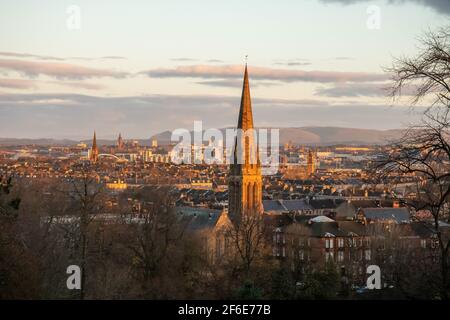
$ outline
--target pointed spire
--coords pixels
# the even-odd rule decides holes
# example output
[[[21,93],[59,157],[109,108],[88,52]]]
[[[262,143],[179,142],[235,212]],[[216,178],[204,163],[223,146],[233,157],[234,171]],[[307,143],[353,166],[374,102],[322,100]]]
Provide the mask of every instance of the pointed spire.
[[[96,134],[95,130],[94,133],[93,140],[92,149],[96,149],[97,147]]]
[[[252,128],[253,128],[253,122],[252,111],[250,91],[248,76],[247,63],[245,65],[245,71],[244,76],[242,93],[241,100],[239,115],[238,125],[238,129],[246,130]]]
[[[93,140],[92,144],[92,148],[91,148],[89,157],[91,161],[91,162],[96,163],[98,160],[99,153],[97,145],[96,134],[95,130],[94,132]]]

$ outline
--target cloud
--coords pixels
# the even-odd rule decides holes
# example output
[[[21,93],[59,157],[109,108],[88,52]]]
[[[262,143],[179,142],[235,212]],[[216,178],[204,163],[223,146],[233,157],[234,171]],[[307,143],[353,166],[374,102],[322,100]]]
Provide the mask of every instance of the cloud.
[[[252,79],[261,80],[267,80],[287,82],[295,82],[299,81],[324,83],[335,82],[366,82],[387,80],[387,76],[384,74],[359,72],[318,71],[307,71],[296,69],[280,69],[261,67],[250,67],[249,70]],[[220,66],[198,65],[191,65],[189,66],[179,66],[175,68],[163,68],[148,70],[141,73],[153,78],[191,78],[214,79],[241,79],[243,72],[243,65],[226,65]]]
[[[44,81],[25,79],[0,78],[0,88],[17,89],[34,89],[39,87],[39,84],[51,84],[65,87],[86,89],[89,90],[99,90],[104,88],[104,86],[96,83],[79,82],[53,81]]]
[[[23,58],[31,58],[43,60],[56,60],[60,61],[65,60],[64,58],[60,58],[51,56],[38,55],[26,53],[6,52],[0,52],[0,56],[10,57]]]
[[[91,90],[100,90],[106,88],[104,87],[106,86],[95,83],[79,82],[67,82],[60,81],[56,82],[48,82],[50,83],[66,87],[77,88]]]
[[[341,57],[335,57],[335,60],[354,60],[355,58],[343,56],[339,56]]]
[[[162,106],[166,103],[170,105],[178,104],[188,110],[192,106],[202,106],[215,104],[217,106],[239,106],[240,96],[206,95],[151,95],[133,96],[111,97],[101,97],[81,94],[57,93],[51,93],[43,94],[39,93],[37,94],[0,94],[0,105],[4,104],[13,105],[27,103],[34,103],[49,100],[54,100],[63,101],[67,103],[86,104],[103,104],[107,105],[111,103],[111,105],[118,104],[137,104],[151,106],[155,105]],[[322,100],[300,99],[282,99],[254,98],[253,102],[260,105],[276,105],[280,106],[287,105],[306,105],[325,106],[330,104]]]
[[[191,58],[185,57],[181,57],[177,58],[174,58],[170,59],[171,61],[178,62],[189,62],[198,61],[198,59]]]
[[[416,4],[420,5],[434,9],[437,13],[449,15],[450,13],[450,1],[448,0],[392,0],[386,1],[390,4],[402,4],[407,2]],[[367,0],[319,0],[320,2],[327,3],[337,3],[344,4],[367,3],[371,1]]]
[[[313,63],[307,62],[298,62],[292,61],[288,61],[286,62],[278,62],[274,63],[275,65],[292,66],[305,66],[310,65]]]
[[[36,77],[40,75],[44,75],[57,78],[58,79],[75,79],[79,80],[91,78],[107,77],[122,78],[126,76],[126,73],[103,69],[91,68],[73,64],[52,62],[36,62],[11,59],[0,59],[0,69],[18,72],[29,77]]]
[[[310,65],[312,64],[309,59],[301,58],[295,58],[297,59],[278,60],[274,60],[274,65],[287,66],[303,66]]]
[[[330,87],[321,87],[316,89],[315,94],[320,96],[331,97],[371,97],[386,96],[388,93],[386,89],[387,86],[386,83],[370,83],[362,84],[352,83],[350,84],[347,83],[343,84],[336,84]]]
[[[86,57],[70,57],[64,60],[78,60],[91,61],[110,60],[126,60],[126,58],[121,56],[105,56],[101,57],[94,58]]]
[[[222,79],[220,80],[206,80],[197,82],[197,84],[205,85],[215,87],[221,87],[238,88],[242,87],[242,80],[240,79]],[[266,87],[279,85],[281,84],[276,82],[262,81],[252,81],[252,87]]]
[[[219,59],[209,59],[205,62],[212,63],[224,63],[224,61]]]
[[[390,84],[385,82],[383,83],[338,83],[331,85],[333,86],[320,87],[316,89],[315,94],[319,96],[328,97],[388,97],[390,93]],[[407,85],[402,90],[402,96],[412,96],[417,94],[418,87],[414,85]]]
[[[224,80],[210,80],[200,81],[196,83],[198,84],[205,85],[215,87],[223,87],[238,88],[242,86],[242,81],[241,81],[237,79],[226,79]]]
[[[192,129],[194,120],[202,120],[204,128],[218,128],[234,126],[237,120],[240,96],[188,95],[161,95],[110,97],[101,97],[90,95],[64,94],[0,94],[0,137],[25,137],[36,138],[45,137],[78,139],[88,137],[94,129],[104,138],[114,138],[120,131],[128,137],[145,138],[162,131],[180,128]],[[253,107],[255,122],[258,126],[281,127],[319,126],[337,126],[361,128],[375,128],[380,129],[397,128],[414,118],[408,113],[409,107],[387,107],[382,105],[352,104],[334,104],[321,100],[253,99]]]
[[[87,61],[104,60],[119,60],[126,59],[125,57],[119,56],[105,56],[96,58],[82,57],[71,57],[65,58],[52,56],[40,55],[32,54],[28,53],[6,52],[0,52],[0,56],[6,57],[25,58],[29,58],[41,60],[52,60],[56,61],[75,60],[83,60]]]
[[[23,79],[16,79],[0,78],[0,87],[4,88],[15,89],[28,89],[35,88],[36,86],[35,82],[33,80]]]

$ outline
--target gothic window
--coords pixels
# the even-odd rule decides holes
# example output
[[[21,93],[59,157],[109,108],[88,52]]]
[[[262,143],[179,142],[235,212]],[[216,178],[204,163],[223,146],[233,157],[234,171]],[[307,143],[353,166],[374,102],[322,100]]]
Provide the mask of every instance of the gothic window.
[[[252,197],[253,199],[252,190],[252,184],[250,183],[248,183],[247,188],[247,205],[250,210],[252,207]]]
[[[254,183],[253,186],[253,203],[255,206],[258,202],[257,200],[258,198],[258,190],[257,183]]]
[[[245,164],[249,164],[250,148],[249,149],[250,145],[249,136],[245,136],[245,148],[244,152],[245,156]]]

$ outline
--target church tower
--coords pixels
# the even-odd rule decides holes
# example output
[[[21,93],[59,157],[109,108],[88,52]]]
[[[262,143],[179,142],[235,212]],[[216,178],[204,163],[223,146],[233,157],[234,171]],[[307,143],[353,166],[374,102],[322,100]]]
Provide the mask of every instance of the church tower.
[[[92,146],[90,153],[89,158],[92,163],[96,163],[98,161],[99,151],[97,145],[96,136],[96,132],[94,131],[93,141]]]
[[[239,221],[245,214],[263,214],[262,195],[262,186],[261,165],[259,157],[259,151],[257,143],[255,140],[256,136],[256,131],[254,130],[249,82],[248,77],[247,64],[245,69],[240,107],[238,122],[237,128],[242,130],[242,134],[238,134],[235,141],[230,168],[228,188],[229,196],[229,216],[233,222]]]
[[[118,150],[122,150],[124,147],[124,143],[123,139],[121,135],[121,134],[120,132],[117,140],[117,146]]]

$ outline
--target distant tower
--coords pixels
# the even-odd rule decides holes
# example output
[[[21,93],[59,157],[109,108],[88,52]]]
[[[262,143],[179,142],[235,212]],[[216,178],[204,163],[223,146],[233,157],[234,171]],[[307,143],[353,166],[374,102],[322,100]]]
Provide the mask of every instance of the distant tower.
[[[308,176],[310,176],[314,175],[315,171],[315,156],[311,149],[308,151],[307,162],[307,172]]]
[[[262,196],[262,186],[261,165],[259,157],[258,147],[251,135],[243,135],[243,139],[239,143],[236,137],[233,153],[233,159],[230,166],[229,181],[229,213],[230,217],[234,222],[238,222],[246,214],[259,213],[263,213]],[[238,122],[237,128],[245,132],[250,129],[254,129],[253,124],[250,90],[248,77],[247,64],[245,70]],[[238,164],[238,159],[242,160]],[[253,158],[256,154],[256,159]]]
[[[89,158],[92,163],[96,163],[98,160],[99,155],[99,151],[97,145],[96,136],[96,132],[94,131],[93,141],[91,150]]]
[[[124,146],[124,143],[123,139],[121,135],[121,134],[120,132],[118,138],[117,142],[117,146],[119,150],[122,150]]]
[[[152,146],[153,148],[157,148],[158,147],[158,143],[157,139],[153,139],[152,142]]]

